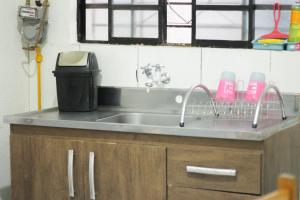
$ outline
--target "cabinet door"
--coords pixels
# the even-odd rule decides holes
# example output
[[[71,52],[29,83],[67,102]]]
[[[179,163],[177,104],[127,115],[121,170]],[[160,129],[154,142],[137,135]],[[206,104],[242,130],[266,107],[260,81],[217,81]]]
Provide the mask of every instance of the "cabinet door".
[[[82,172],[83,172],[82,155],[80,152],[82,146],[82,142],[62,139],[54,139],[50,137],[43,136],[25,137],[12,135],[12,164],[13,200],[17,199],[44,200],[53,200],[84,199],[84,185]],[[74,190],[74,196],[72,193],[72,183]]]
[[[86,178],[87,185],[86,192],[86,199],[107,200],[166,200],[166,149],[161,147],[154,146],[122,144],[104,143],[86,143],[87,151],[87,158],[86,162],[88,171]],[[95,197],[93,194],[95,191]]]

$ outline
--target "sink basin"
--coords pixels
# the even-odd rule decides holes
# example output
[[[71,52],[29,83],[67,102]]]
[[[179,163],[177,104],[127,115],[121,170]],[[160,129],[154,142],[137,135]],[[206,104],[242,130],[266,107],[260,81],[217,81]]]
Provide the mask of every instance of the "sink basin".
[[[178,115],[157,114],[143,113],[123,113],[121,114],[120,114],[105,118],[97,120],[97,122],[113,123],[126,124],[143,125],[164,126],[178,126],[180,121],[180,116]],[[186,117],[186,121],[196,120],[195,119],[191,117]]]
[[[110,123],[117,124],[124,124],[137,125],[172,127],[179,127],[180,115],[164,114],[139,113],[138,113],[123,113],[115,115],[109,117],[103,118],[96,120],[96,122]],[[185,116],[185,128],[203,129],[207,129],[212,130],[212,129],[223,130],[235,131],[239,132],[244,131],[253,131],[252,125],[252,120],[239,119],[233,120],[235,119],[214,119],[216,118],[208,119],[203,119],[199,120],[191,116]],[[267,128],[282,122],[279,118],[278,120],[264,120],[259,123],[259,128],[254,130],[259,130],[265,128]]]

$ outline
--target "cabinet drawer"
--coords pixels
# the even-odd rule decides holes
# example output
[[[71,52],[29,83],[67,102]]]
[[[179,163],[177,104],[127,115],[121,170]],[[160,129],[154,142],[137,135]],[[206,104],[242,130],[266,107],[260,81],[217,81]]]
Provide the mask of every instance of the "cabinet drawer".
[[[261,194],[261,152],[255,150],[251,151],[231,149],[211,148],[206,148],[194,150],[173,149],[173,148],[168,149],[168,185],[180,187],[206,189],[253,194]]]
[[[168,200],[253,200],[259,198],[258,196],[253,195],[249,195],[232,193],[215,191],[206,190],[198,189],[183,188],[169,187],[168,198]]]

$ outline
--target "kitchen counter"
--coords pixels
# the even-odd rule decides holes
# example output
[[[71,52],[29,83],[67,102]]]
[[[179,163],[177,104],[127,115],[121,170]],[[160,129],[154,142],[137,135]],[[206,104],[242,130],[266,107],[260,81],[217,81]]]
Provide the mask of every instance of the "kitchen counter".
[[[276,189],[278,176],[283,172],[295,175],[300,181],[300,148],[299,119],[300,98],[296,95],[284,95],[285,109],[288,119],[283,121],[276,99],[268,99],[267,112],[262,109],[261,116],[264,120],[259,121],[257,130],[252,128],[253,110],[247,105],[240,110],[235,109],[236,103],[224,108],[222,104],[219,109],[220,116],[216,120],[210,107],[199,109],[199,112],[188,111],[185,120],[185,127],[179,127],[182,104],[178,99],[186,94],[186,90],[152,90],[148,92],[143,89],[127,88],[99,88],[98,110],[93,112],[84,112],[62,113],[56,108],[34,112],[5,116],[4,121],[10,124],[11,132],[10,138],[12,187],[12,199],[51,200],[66,199],[68,195],[75,199],[90,199],[92,187],[98,199],[105,199],[148,200],[216,199],[253,200]],[[189,101],[189,106],[210,105],[206,94],[196,91]],[[214,172],[218,168],[218,175]]]
[[[247,120],[224,120],[220,119],[200,120],[192,125],[186,124],[186,127],[181,128],[178,124],[181,117],[178,114],[178,123],[170,126],[160,126],[137,124],[116,123],[100,122],[97,120],[123,113],[137,113],[137,110],[132,110],[107,107],[97,110],[99,111],[80,113],[60,113],[57,108],[50,109],[40,112],[34,112],[12,115],[4,117],[4,122],[11,124],[40,126],[49,127],[68,128],[94,130],[111,131],[128,133],[129,132],[136,133],[161,135],[180,136],[191,137],[210,138],[257,141],[262,141],[281,131],[299,124],[300,120],[298,116],[290,117],[286,121],[278,120],[264,120],[259,122],[259,126],[256,130],[251,127],[251,121]]]

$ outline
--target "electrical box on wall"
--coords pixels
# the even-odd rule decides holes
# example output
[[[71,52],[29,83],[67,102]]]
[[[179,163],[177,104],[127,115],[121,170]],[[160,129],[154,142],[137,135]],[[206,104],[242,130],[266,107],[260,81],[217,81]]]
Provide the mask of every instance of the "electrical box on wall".
[[[37,6],[32,6],[27,4],[24,6],[19,6],[18,13],[19,22],[19,26],[20,32],[22,36],[22,40],[23,44],[26,48],[35,46],[37,43],[41,43],[46,39],[46,35],[47,31],[48,21],[45,13],[47,9]]]

